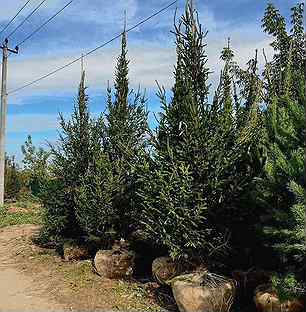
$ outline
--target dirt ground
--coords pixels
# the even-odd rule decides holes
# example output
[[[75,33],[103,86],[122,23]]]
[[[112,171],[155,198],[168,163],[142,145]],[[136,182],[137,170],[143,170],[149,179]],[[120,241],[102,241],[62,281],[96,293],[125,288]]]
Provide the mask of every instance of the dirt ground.
[[[15,242],[21,242],[20,238],[27,238],[37,230],[37,226],[13,226],[0,230],[0,311],[53,311],[68,310],[69,307],[59,304],[47,291],[43,282],[37,282],[41,278],[36,274],[34,279],[22,272],[22,267],[19,266],[16,260],[16,256],[22,247],[23,246]]]
[[[118,310],[159,311],[161,310],[148,290],[146,285],[140,284],[135,281],[114,281],[103,279],[93,273],[90,261],[67,263],[56,254],[54,250],[44,249],[34,245],[31,239],[39,230],[39,226],[29,225],[10,226],[0,229],[0,312],[15,311],[95,311]]]

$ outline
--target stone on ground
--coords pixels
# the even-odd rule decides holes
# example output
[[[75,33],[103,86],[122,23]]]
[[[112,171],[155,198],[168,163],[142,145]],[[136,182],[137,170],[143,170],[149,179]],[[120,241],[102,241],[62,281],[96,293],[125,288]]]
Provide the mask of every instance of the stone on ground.
[[[254,301],[255,301],[257,311],[260,312],[300,312],[304,311],[304,305],[302,301],[298,299],[287,300],[283,302],[280,301],[277,295],[270,284],[264,284],[257,287],[255,291]]]
[[[135,254],[132,252],[122,248],[123,249],[116,247],[110,250],[102,250],[98,251],[94,259],[94,264],[98,274],[99,274],[103,277],[111,279],[121,279],[130,277],[133,273]]]
[[[178,276],[171,281],[173,293],[180,312],[226,312],[230,310],[235,294],[236,287],[234,281],[212,274],[205,272],[198,272],[190,274]]]

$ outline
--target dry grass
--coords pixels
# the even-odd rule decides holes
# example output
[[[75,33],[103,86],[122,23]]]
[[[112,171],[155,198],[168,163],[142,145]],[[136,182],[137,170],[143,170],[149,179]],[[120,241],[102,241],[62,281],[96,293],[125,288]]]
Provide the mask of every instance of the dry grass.
[[[16,250],[14,254],[17,266],[27,274],[33,278],[33,283],[36,283],[35,287],[45,289],[48,294],[53,296],[59,303],[69,307],[71,310],[86,311],[100,310],[127,311],[161,311],[162,309],[156,302],[153,295],[147,290],[146,286],[135,281],[116,281],[102,278],[95,274],[92,269],[91,261],[67,262],[61,259],[54,250],[44,249],[34,245],[30,237],[21,237],[16,239]]]
[[[91,261],[71,262],[64,262],[54,250],[50,249],[41,248],[34,244],[32,240],[33,235],[37,235],[39,227],[35,227],[25,224],[41,224],[41,208],[38,203],[29,201],[22,201],[5,205],[5,207],[0,208],[0,225],[1,231],[6,231],[15,238],[12,244],[13,248],[9,251],[17,267],[33,279],[34,288],[44,289],[47,293],[56,299],[59,303],[69,307],[70,310],[87,311],[97,310],[146,311],[161,311],[162,309],[156,302],[152,294],[145,285],[141,284],[136,281],[117,281],[104,279],[95,274],[92,269]],[[28,234],[21,236],[19,232]]]

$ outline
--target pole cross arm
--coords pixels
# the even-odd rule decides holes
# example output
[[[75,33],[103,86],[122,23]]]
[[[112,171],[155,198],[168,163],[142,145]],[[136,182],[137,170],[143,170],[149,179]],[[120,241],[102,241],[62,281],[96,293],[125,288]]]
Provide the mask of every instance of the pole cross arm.
[[[15,49],[11,49],[8,47],[8,43],[9,43],[8,39],[6,38],[2,45],[1,47],[0,45],[0,47],[3,51],[5,48],[7,52],[12,52],[10,53],[18,54],[19,51],[19,47],[17,46],[16,45]]]
[[[13,49],[9,49],[8,47],[8,51],[15,54],[18,54],[19,50],[18,46],[17,48],[16,46],[14,50]]]
[[[13,49],[7,48],[7,51],[15,54],[18,54],[19,50],[18,46],[16,46],[15,49]],[[3,51],[4,47],[5,46],[0,46],[0,50],[1,48]]]

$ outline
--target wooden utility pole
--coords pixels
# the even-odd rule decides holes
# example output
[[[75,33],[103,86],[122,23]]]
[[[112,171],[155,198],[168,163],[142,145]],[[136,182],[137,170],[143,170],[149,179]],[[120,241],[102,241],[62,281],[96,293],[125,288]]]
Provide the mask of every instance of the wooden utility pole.
[[[304,125],[305,126],[304,131],[304,232],[305,238],[304,236],[305,242],[305,248],[306,246],[306,121],[306,102],[305,100],[304,107],[304,114],[305,118]],[[306,88],[306,59],[304,55],[304,88]],[[306,32],[304,32],[304,48],[306,51]],[[306,18],[306,12],[304,12],[304,21]],[[305,262],[304,265],[306,266]]]
[[[7,96],[8,98],[7,89],[7,84],[8,62],[8,53],[11,52],[17,54],[18,52],[18,46],[13,50],[8,48],[8,39],[6,39],[2,46],[0,46],[3,52],[2,67],[2,74],[1,97],[1,112],[0,123],[1,121],[0,128],[0,206],[4,205],[4,186],[5,164],[5,142],[6,126],[7,104]]]

